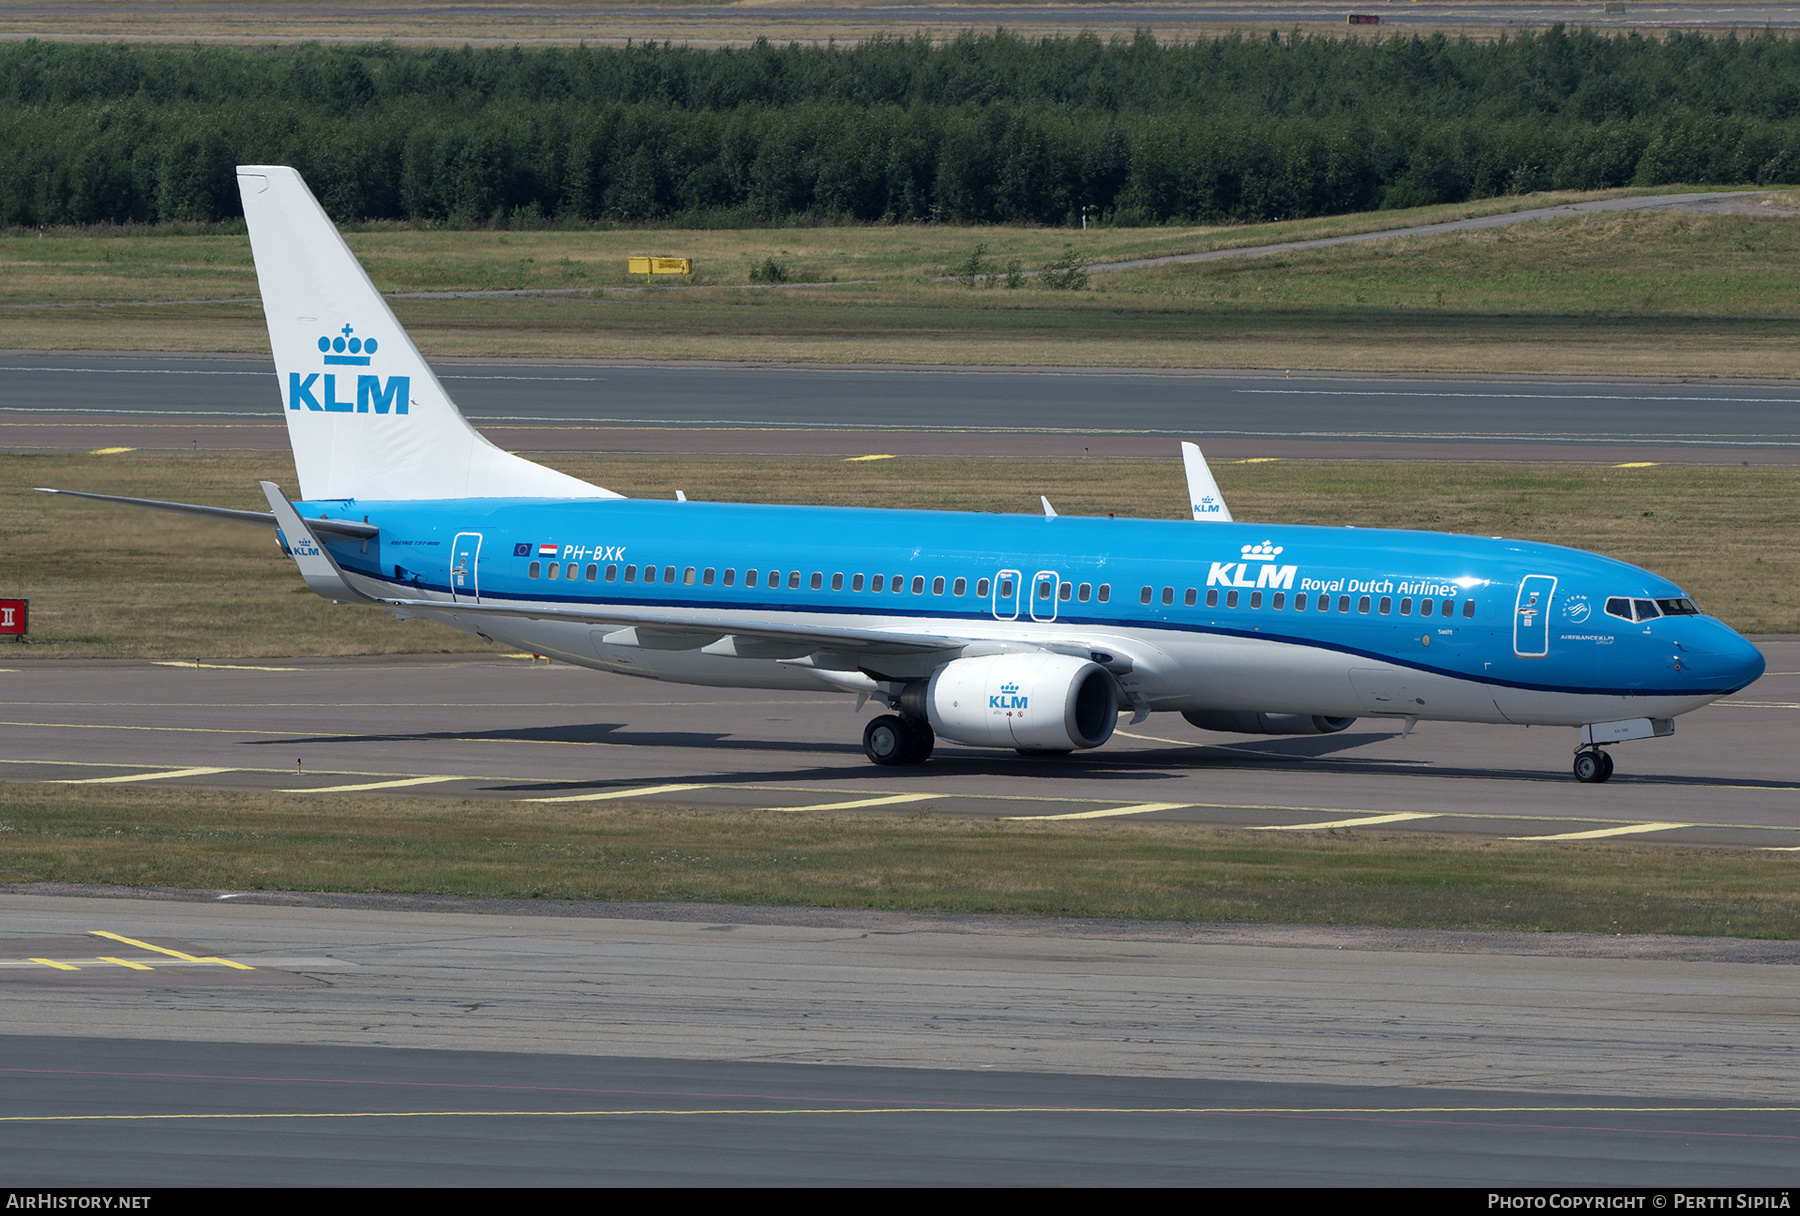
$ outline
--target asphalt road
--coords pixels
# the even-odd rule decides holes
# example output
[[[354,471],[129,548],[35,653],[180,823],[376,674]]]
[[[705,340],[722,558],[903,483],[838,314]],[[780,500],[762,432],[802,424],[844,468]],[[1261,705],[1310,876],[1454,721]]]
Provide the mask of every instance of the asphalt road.
[[[709,908],[609,917],[479,915],[247,903],[1,893],[0,1172],[11,1186],[731,1184],[827,1183],[1770,1186],[1788,1184],[1800,1162],[1792,1017],[1800,964],[1790,944],[1687,941],[1688,957],[1643,957],[1656,943],[1581,937],[1548,954],[1539,942],[1283,929],[1254,944],[1195,928],[1158,939],[1154,927],[789,912],[784,921]]]
[[[1252,455],[1800,463],[1800,385],[1759,382],[1452,380],[1153,372],[442,362],[438,372],[469,418],[504,447],[529,450],[709,453],[1167,455],[1175,438],[1194,438],[1223,459]],[[0,353],[0,449],[89,450],[105,447],[283,450],[287,443],[272,364],[255,360]]]
[[[195,665],[86,661],[4,662],[6,705],[0,709],[0,779],[169,783],[217,788],[377,790],[525,801],[603,802],[624,795],[702,805],[970,815],[1164,819],[1280,830],[1320,824],[1539,838],[1623,837],[1770,848],[1800,847],[1800,785],[1792,765],[1793,715],[1800,706],[1800,640],[1763,642],[1771,673],[1743,693],[1680,719],[1675,736],[1616,747],[1617,775],[1604,786],[1582,786],[1570,775],[1575,730],[1424,723],[1402,740],[1397,721],[1364,718],[1344,733],[1319,737],[1238,736],[1197,730],[1172,713],[1120,728],[1106,747],[1051,760],[943,743],[924,767],[880,768],[866,761],[860,743],[863,720],[879,711],[847,696],[686,687],[504,657],[362,659]]]

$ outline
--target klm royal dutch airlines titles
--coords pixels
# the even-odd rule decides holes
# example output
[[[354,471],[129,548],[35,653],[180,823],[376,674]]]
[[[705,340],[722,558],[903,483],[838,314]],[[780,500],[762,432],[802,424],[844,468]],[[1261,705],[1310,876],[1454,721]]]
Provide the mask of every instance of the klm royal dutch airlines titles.
[[[1574,770],[1582,781],[1604,781],[1613,771],[1607,745],[1670,734],[1674,718],[1749,685],[1764,669],[1759,652],[1662,577],[1614,560],[1553,545],[1428,533],[1235,523],[1197,447],[1182,444],[1193,521],[1132,520],[1021,516],[631,500],[494,448],[465,421],[297,174],[287,167],[241,167],[238,175],[301,488],[298,503],[265,482],[271,515],[180,504],[144,504],[275,526],[309,587],[333,600],[382,606],[589,667],[696,684],[839,692],[887,706],[863,731],[867,756],[880,765],[924,762],[937,740],[1041,754],[1102,746],[1122,713],[1179,712],[1200,728],[1257,733],[1331,733],[1361,717],[1577,727]]]

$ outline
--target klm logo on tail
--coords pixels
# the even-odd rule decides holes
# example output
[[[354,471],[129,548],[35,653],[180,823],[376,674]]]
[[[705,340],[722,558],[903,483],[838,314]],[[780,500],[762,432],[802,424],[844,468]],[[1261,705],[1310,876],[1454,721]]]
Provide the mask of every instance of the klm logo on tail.
[[[291,370],[289,377],[288,408],[292,411],[305,410],[338,413],[364,413],[408,415],[411,383],[409,376],[390,376],[385,382],[376,374],[357,374],[355,397],[339,400],[338,375],[330,372],[306,374]],[[337,336],[320,336],[317,343],[326,366],[369,366],[379,347],[378,339],[357,337],[352,326],[345,324]]]

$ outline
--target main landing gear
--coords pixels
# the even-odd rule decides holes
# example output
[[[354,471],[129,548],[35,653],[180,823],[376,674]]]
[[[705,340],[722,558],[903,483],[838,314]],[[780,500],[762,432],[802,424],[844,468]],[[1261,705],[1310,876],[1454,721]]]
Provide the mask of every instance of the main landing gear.
[[[931,756],[935,743],[935,736],[929,724],[922,719],[886,714],[872,719],[865,728],[863,742],[866,755],[874,764],[886,766],[922,764]]]
[[[1604,783],[1614,774],[1614,763],[1610,755],[1597,746],[1576,752],[1572,770],[1577,780],[1583,783]]]

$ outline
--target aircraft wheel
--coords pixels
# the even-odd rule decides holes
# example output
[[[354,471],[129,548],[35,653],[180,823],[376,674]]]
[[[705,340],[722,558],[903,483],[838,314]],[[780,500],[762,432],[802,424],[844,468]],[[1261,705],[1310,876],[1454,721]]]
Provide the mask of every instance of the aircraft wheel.
[[[1600,752],[1604,762],[1602,774],[1599,779],[1602,784],[1610,779],[1614,772],[1614,761],[1610,753],[1604,752]]]
[[[927,720],[911,718],[902,720],[912,735],[912,743],[905,763],[914,764],[924,764],[934,752],[935,736]]]
[[[1578,753],[1574,759],[1573,770],[1576,779],[1582,783],[1603,783],[1610,774],[1610,759],[1604,752],[1596,749]]]
[[[865,753],[874,764],[885,766],[891,766],[907,763],[914,746],[914,736],[900,717],[890,714],[876,717],[866,725],[863,738]]]

